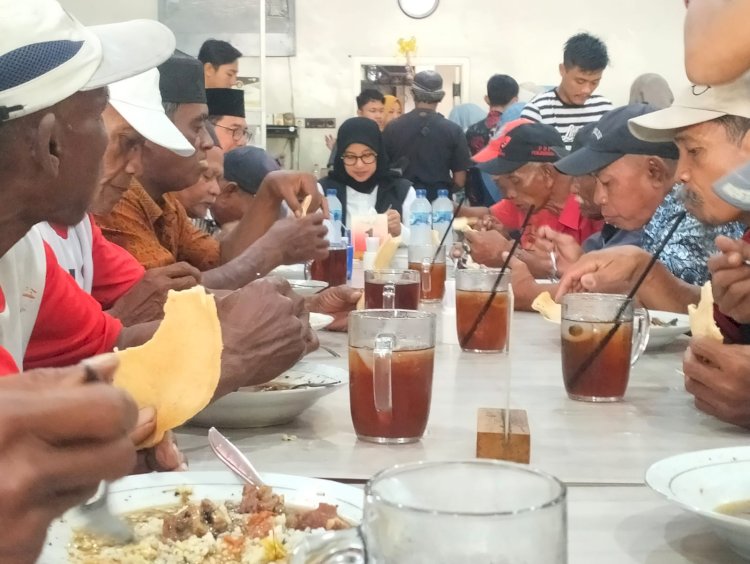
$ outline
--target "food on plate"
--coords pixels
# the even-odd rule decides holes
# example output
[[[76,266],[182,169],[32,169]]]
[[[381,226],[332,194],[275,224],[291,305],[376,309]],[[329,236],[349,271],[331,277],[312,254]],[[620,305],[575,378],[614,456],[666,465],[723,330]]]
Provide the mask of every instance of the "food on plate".
[[[533,301],[531,306],[534,310],[539,312],[543,317],[549,321],[560,323],[561,321],[561,305],[555,302],[549,292],[545,291],[538,295]]]
[[[668,321],[663,320],[657,317],[651,317],[651,325],[654,327],[676,327],[678,323],[678,318],[674,318]]]
[[[726,515],[746,520],[750,520],[750,500],[745,500],[736,502],[724,503],[716,508],[716,512]]]
[[[221,330],[215,302],[201,285],[187,290],[169,292],[164,309],[165,317],[151,339],[143,345],[117,352],[120,362],[113,381],[114,385],[129,392],[140,407],[151,406],[156,410],[156,430],[139,448],[151,447],[161,441],[165,432],[183,424],[207,406],[214,394],[220,377],[222,344]]]
[[[713,313],[713,306],[714,302],[712,292],[711,281],[705,283],[701,289],[701,296],[697,306],[693,304],[688,305],[688,311],[690,322],[690,328],[693,336],[708,337],[720,341],[724,339],[714,320]]]
[[[334,505],[321,503],[314,509],[291,507],[285,504],[284,497],[276,494],[267,486],[245,485],[240,502],[204,499],[199,502],[190,501],[190,491],[175,492],[180,498],[178,505],[137,511],[124,515],[134,528],[135,541],[125,545],[117,545],[87,532],[76,532],[69,547],[70,562],[76,564],[135,563],[228,564],[232,563],[255,564],[285,563],[292,550],[307,534],[348,528],[352,525],[340,518]]]

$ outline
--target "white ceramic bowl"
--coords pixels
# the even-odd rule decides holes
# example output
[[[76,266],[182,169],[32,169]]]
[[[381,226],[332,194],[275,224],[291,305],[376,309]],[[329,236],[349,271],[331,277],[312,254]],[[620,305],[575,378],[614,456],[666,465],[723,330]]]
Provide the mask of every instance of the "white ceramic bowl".
[[[750,559],[750,521],[716,512],[716,508],[723,504],[750,500],[750,447],[733,447],[686,453],[661,460],[650,467],[646,474],[646,483],[655,491],[663,495],[669,500],[706,519],[720,537],[727,541],[733,550],[746,559]]]
[[[652,350],[661,348],[669,344],[682,335],[690,331],[689,319],[688,315],[671,312],[653,310],[649,310],[652,322],[651,324],[649,340],[647,350]],[[653,323],[655,318],[667,323],[677,318],[677,322],[675,325],[659,326]]]
[[[303,361],[269,383],[290,386],[309,384],[326,385],[321,387],[306,387],[265,391],[258,391],[258,387],[242,388],[223,397],[208,406],[190,421],[194,424],[205,427],[215,426],[219,428],[240,428],[263,427],[283,424],[289,422],[315,403],[319,399],[344,385],[348,384],[348,370],[336,367]]]
[[[241,499],[243,483],[240,479],[228,471],[201,472],[154,473],[130,476],[115,482],[111,485],[109,503],[111,509],[115,514],[174,504],[176,490],[189,486],[192,491],[191,499],[198,500],[205,498],[220,501]],[[321,502],[336,505],[340,516],[351,523],[358,524],[362,519],[363,491],[351,486],[330,481],[282,474],[262,473],[261,476],[266,484],[272,487],[275,493],[284,495],[285,502],[290,505],[314,508]],[[75,508],[53,523],[48,533],[43,552],[36,564],[60,564],[68,561],[67,548],[73,530],[80,526],[81,520]]]

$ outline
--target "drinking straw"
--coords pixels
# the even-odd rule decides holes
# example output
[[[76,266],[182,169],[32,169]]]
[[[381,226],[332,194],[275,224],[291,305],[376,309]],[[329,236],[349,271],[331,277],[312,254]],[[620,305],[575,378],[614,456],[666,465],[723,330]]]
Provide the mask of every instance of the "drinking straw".
[[[432,264],[434,265],[440,253],[440,250],[443,246],[447,237],[451,230],[455,219],[460,211],[463,205],[466,200],[466,196],[464,196],[459,203],[457,207],[452,216],[448,226],[437,248],[434,256],[432,260]]]
[[[574,387],[581,374],[587,370],[598,356],[611,340],[622,323],[621,318],[625,310],[630,302],[634,297],[647,276],[676,230],[685,218],[688,212],[684,211],[675,216],[675,220],[670,229],[655,251],[646,267],[623,302],[612,321],[613,325],[609,331],[574,373],[570,380],[569,387]]]
[[[503,264],[496,280],[493,286],[490,296],[479,313],[472,326],[465,336],[461,343],[461,348],[466,348],[467,343],[471,340],[480,324],[489,310],[496,296],[498,288],[510,262],[524,234],[535,208],[532,204],[529,209],[522,224],[518,238],[514,240],[506,259]]]

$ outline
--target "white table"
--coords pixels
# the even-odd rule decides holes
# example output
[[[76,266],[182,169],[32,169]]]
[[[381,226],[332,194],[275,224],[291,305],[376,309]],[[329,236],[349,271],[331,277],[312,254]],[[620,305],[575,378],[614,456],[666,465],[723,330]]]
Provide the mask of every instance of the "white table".
[[[672,507],[642,485],[647,466],[669,455],[694,450],[747,444],[747,433],[696,411],[677,371],[687,341],[683,337],[663,351],[647,353],[633,369],[625,402],[614,404],[591,404],[569,400],[563,389],[560,361],[559,327],[532,313],[515,313],[510,356],[463,354],[457,346],[439,345],[437,349],[431,414],[425,438],[417,444],[392,446],[368,444],[356,440],[351,423],[347,388],[341,389],[324,398],[293,422],[284,426],[225,432],[264,471],[307,475],[361,483],[386,466],[413,461],[473,458],[475,453],[476,413],[478,407],[503,407],[504,397],[503,375],[510,369],[513,381],[511,406],[527,410],[532,437],[532,465],[557,476],[570,487],[570,562],[669,564],[673,562],[714,563],[718,564],[739,562],[705,527],[701,521]],[[204,429],[186,427],[178,433],[181,448],[186,452],[192,470],[210,470],[222,467],[207,447]],[[343,354],[339,360],[320,350],[306,359],[346,367],[346,335],[321,333],[321,342]],[[283,435],[296,435],[296,441],[283,440]]]

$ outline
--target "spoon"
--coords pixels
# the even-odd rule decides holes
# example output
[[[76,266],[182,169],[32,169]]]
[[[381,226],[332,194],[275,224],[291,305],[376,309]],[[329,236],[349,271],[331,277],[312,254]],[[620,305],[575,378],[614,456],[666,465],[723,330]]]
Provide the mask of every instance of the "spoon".
[[[211,448],[215,455],[232,471],[248,483],[257,487],[265,485],[259,474],[244,454],[222,434],[215,427],[211,427],[208,432],[208,441]]]

